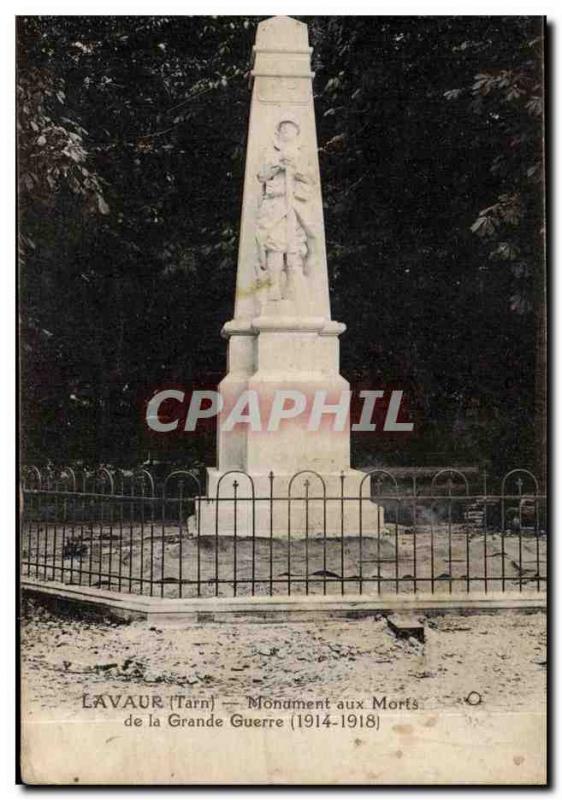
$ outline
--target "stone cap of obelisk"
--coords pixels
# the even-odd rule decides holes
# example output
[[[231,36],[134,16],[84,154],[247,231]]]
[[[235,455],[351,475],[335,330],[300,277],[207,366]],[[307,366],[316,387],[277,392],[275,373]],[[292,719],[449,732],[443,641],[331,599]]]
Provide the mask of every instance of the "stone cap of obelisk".
[[[259,330],[258,319],[268,330],[275,326],[275,318],[294,319],[304,328],[335,330],[331,321],[322,200],[312,86],[311,55],[306,24],[282,15],[259,22],[253,51],[252,92],[240,233],[234,320],[224,325],[223,334],[228,335]],[[272,263],[289,263],[290,257],[303,267],[296,270],[300,281],[279,301],[271,287]],[[294,157],[289,167],[279,166],[289,146],[282,137],[288,126],[295,138],[290,144]],[[285,266],[281,282],[284,286],[289,272]]]

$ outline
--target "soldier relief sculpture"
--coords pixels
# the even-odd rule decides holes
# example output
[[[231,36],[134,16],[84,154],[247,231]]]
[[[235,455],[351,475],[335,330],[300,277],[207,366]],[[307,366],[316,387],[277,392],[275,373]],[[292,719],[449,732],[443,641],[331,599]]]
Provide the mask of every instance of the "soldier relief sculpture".
[[[313,187],[316,182],[312,167],[300,144],[300,124],[294,116],[285,113],[279,120],[276,126],[271,146],[264,153],[263,162],[257,175],[261,188],[256,224],[256,236],[258,252],[259,278],[265,273],[268,301],[292,300],[297,308],[307,308],[307,278],[313,268],[316,238],[308,206]]]

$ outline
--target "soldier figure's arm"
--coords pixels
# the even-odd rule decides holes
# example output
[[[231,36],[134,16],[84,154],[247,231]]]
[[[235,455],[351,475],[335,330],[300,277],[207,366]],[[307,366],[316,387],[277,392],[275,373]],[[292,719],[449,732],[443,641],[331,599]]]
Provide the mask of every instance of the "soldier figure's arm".
[[[276,175],[284,169],[282,165],[277,161],[271,161],[269,162],[264,162],[259,171],[257,177],[260,183],[265,183],[272,179]]]

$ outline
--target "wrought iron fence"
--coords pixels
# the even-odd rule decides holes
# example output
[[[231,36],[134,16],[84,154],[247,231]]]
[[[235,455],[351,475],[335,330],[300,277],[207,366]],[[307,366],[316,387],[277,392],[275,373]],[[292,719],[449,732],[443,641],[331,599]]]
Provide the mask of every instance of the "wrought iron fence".
[[[338,492],[328,492],[325,479],[310,470],[296,473],[280,493],[275,474],[268,474],[268,492],[257,492],[250,474],[232,470],[229,482],[219,483],[213,497],[204,496],[197,474],[176,469],[159,481],[146,469],[133,472],[103,468],[93,472],[64,469],[56,471],[28,467],[23,469],[20,558],[23,576],[122,592],[173,598],[241,595],[450,593],[546,591],[546,563],[547,546],[546,501],[533,474],[524,468],[510,471],[498,483],[496,493],[490,491],[485,471],[470,481],[465,472],[449,467],[428,475],[422,469],[404,478],[395,476],[391,470],[376,469],[366,473],[358,493],[348,495],[343,474]],[[293,520],[297,508],[302,530],[297,531]],[[310,522],[317,510],[315,528]]]

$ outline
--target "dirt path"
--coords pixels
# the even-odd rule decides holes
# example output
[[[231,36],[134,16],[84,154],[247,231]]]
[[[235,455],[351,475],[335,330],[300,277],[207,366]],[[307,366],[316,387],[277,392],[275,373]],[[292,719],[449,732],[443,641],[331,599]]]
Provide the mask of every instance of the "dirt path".
[[[542,612],[436,616],[426,620],[426,645],[395,639],[384,619],[328,620],[311,623],[258,624],[254,623],[193,624],[186,628],[159,630],[140,623],[125,625],[83,621],[57,616],[27,601],[22,622],[22,682],[29,713],[39,715],[59,708],[65,717],[80,713],[82,694],[182,691],[225,698],[261,694],[272,698],[309,697],[379,694],[400,698],[415,697],[421,709],[465,706],[470,692],[478,692],[486,709],[543,711],[545,703],[546,618]]]

